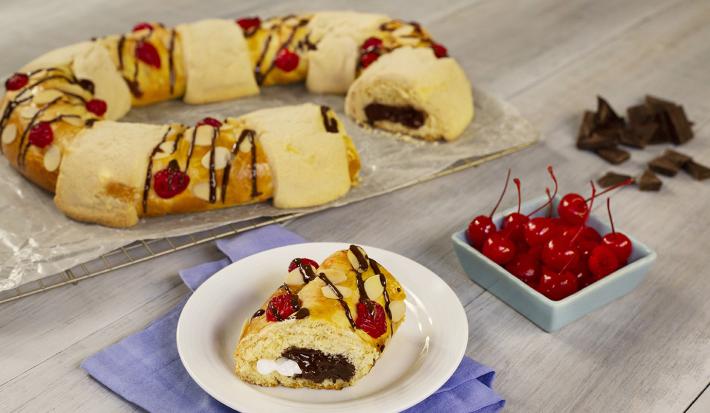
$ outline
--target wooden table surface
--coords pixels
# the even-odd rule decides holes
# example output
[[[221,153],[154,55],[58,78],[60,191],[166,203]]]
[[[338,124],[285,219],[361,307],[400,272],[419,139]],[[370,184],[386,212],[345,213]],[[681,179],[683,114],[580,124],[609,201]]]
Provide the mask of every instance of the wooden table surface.
[[[435,271],[454,289],[467,311],[470,335],[466,354],[497,369],[495,387],[507,400],[507,411],[642,412],[709,412],[710,408],[710,277],[708,265],[710,182],[698,182],[683,174],[666,180],[659,194],[625,189],[613,195],[616,224],[655,249],[660,257],[644,282],[629,295],[550,335],[466,278],[452,250],[449,234],[463,227],[471,217],[492,207],[508,166],[523,180],[526,197],[541,194],[547,182],[545,165],[555,164],[563,191],[584,191],[588,181],[611,168],[595,156],[575,149],[574,142],[582,110],[594,108],[597,93],[607,97],[618,110],[640,101],[647,92],[682,102],[695,125],[696,138],[681,149],[710,164],[710,3],[706,0],[609,0],[469,1],[428,2],[374,1],[332,2],[326,7],[377,11],[424,23],[461,63],[476,85],[512,103],[541,130],[543,141],[532,148],[485,165],[381,197],[289,222],[286,227],[313,241],[347,241],[378,246],[409,256]],[[0,411],[130,411],[136,409],[87,376],[78,366],[82,359],[140,329],[178,303],[188,293],[177,275],[179,270],[220,256],[210,243],[0,307]],[[10,73],[41,52],[94,36],[125,31],[138,21],[157,20],[170,24],[211,16],[228,18],[251,14],[270,15],[318,8],[315,1],[277,2],[217,0],[188,1],[102,0],[81,1],[3,0],[0,4],[0,73]],[[645,162],[665,148],[653,147],[643,152],[634,151],[631,160],[616,170],[638,174]]]

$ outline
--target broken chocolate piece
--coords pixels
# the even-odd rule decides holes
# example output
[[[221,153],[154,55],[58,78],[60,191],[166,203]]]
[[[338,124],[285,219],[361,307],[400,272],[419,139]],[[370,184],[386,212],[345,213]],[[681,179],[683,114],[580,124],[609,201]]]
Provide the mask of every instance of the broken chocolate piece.
[[[655,114],[653,109],[645,104],[629,107],[627,110],[627,114],[630,125],[635,126],[645,125],[651,123],[655,123]]]
[[[617,185],[631,178],[631,176],[617,173],[610,171],[603,176],[598,179],[597,182],[602,188],[607,188],[612,186]]]
[[[710,168],[707,167],[692,160],[684,164],[683,169],[695,179],[698,180],[704,180],[710,178]]]
[[[617,114],[606,100],[600,96],[597,96],[597,111],[595,115],[595,122],[598,127],[613,129],[614,128],[621,128],[625,127],[625,120]]]
[[[609,135],[605,135],[600,133],[593,133],[589,136],[578,139],[577,144],[578,149],[593,150],[604,148],[614,148],[617,144],[615,139]]]
[[[580,127],[578,135],[578,141],[591,136],[595,126],[595,116],[594,112],[589,111],[585,111],[583,117]]]
[[[647,169],[637,181],[639,186],[639,189],[643,191],[659,191],[662,185],[662,181],[650,170]]]
[[[649,162],[649,168],[653,171],[660,174],[671,177],[676,175],[679,169],[679,166],[671,160],[664,156],[660,156]]]
[[[667,149],[662,156],[669,160],[675,164],[680,168],[687,164],[688,162],[692,161],[692,157],[673,150],[671,149]]]
[[[619,138],[619,143],[625,146],[640,149],[644,149],[648,142],[645,136],[640,134],[634,129],[629,128],[622,131]]]
[[[646,95],[646,103],[654,112],[662,129],[669,141],[677,145],[682,144],[693,138],[692,123],[688,119],[682,106],[676,104],[672,102],[652,96]]]
[[[624,162],[630,158],[629,152],[615,147],[616,148],[604,148],[596,150],[596,153],[602,158],[608,162],[615,165],[619,164]]]

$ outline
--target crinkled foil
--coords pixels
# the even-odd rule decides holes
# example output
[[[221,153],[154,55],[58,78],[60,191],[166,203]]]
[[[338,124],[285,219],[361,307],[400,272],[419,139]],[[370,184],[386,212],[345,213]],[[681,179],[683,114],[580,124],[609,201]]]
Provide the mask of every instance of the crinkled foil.
[[[459,140],[448,143],[430,143],[366,130],[356,125],[343,114],[344,100],[342,96],[316,95],[308,94],[302,86],[266,87],[260,96],[216,104],[193,106],[177,101],[166,102],[132,110],[124,121],[152,123],[181,122],[190,125],[206,116],[221,118],[239,115],[262,108],[303,103],[307,101],[327,105],[336,110],[353,138],[362,159],[361,184],[344,197],[327,206],[297,211],[307,211],[343,205],[385,193],[435,174],[463,159],[474,159],[534,143],[538,135],[535,129],[511,106],[475,89],[475,119]],[[235,207],[214,211],[145,219],[131,229],[116,229],[80,223],[68,219],[54,206],[51,195],[27,181],[16,172],[3,156],[0,164],[0,291],[13,288],[60,272],[137,240],[183,235],[255,218],[282,215],[296,210],[278,210],[269,203]]]

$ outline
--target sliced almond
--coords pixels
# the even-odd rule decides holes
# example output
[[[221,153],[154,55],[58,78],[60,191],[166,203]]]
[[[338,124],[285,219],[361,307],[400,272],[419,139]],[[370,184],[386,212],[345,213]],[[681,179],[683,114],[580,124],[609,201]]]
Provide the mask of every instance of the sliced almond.
[[[50,172],[55,171],[58,167],[61,161],[61,151],[57,145],[51,145],[47,150],[44,155],[43,160],[43,165],[46,170]]]
[[[338,284],[343,282],[347,280],[347,276],[345,272],[341,270],[333,268],[327,268],[329,269],[318,270],[318,273],[322,273],[334,284]]]
[[[159,148],[161,152],[169,154],[172,154],[174,149],[175,143],[171,141],[167,142],[164,142],[160,144]]]
[[[8,124],[3,130],[2,132],[1,141],[3,144],[8,144],[12,143],[15,139],[17,134],[17,128],[15,124]]]
[[[303,276],[300,272],[299,268],[295,268],[295,269],[289,272],[286,277],[285,283],[288,285],[295,286],[299,286],[305,284],[303,277]]]
[[[27,119],[31,119],[37,113],[39,109],[37,107],[31,106],[26,106],[19,110],[19,112],[21,117]]]
[[[215,147],[215,151],[214,166],[215,170],[220,170],[225,168],[231,157],[231,153],[230,150],[224,147]],[[202,157],[201,164],[207,169],[209,169],[210,161],[210,153],[209,151]]]
[[[252,144],[250,140],[246,139],[240,144],[239,151],[242,152],[247,153],[251,151],[252,149]]]
[[[67,85],[62,85],[60,90],[64,92],[72,93],[73,94],[86,97],[88,91],[84,89],[84,88],[77,84],[65,84]]]
[[[420,39],[415,37],[400,37],[397,39],[400,44],[406,46],[412,46],[418,44],[420,41]]]
[[[209,201],[210,188],[209,183],[205,182],[204,183],[200,183],[193,186],[192,189],[193,194],[198,198],[203,200],[205,201]]]
[[[407,24],[398,28],[392,32],[393,35],[397,37],[402,36],[407,36],[413,33],[414,29],[413,25]]]
[[[48,103],[64,95],[61,91],[53,89],[45,89],[36,93],[33,98],[33,102],[36,104],[41,105]]]
[[[359,251],[365,262],[365,267],[363,268],[360,267],[360,263],[355,255],[349,248],[347,251],[347,256],[352,268],[361,273],[367,270],[369,266],[367,263],[368,259],[367,255],[363,249],[358,246],[354,247]]]
[[[392,322],[397,322],[404,317],[406,311],[406,307],[404,301],[398,300],[397,301],[393,301],[389,303],[389,307],[392,317]]]
[[[201,125],[197,127],[197,132],[195,138],[195,146],[211,146],[212,142],[214,128],[209,125]],[[192,137],[192,131],[190,131],[190,137]]]
[[[368,299],[375,300],[380,297],[383,293],[384,289],[378,275],[374,275],[365,280],[364,284],[364,288]]]
[[[326,298],[333,299],[337,299],[339,298],[333,290],[333,289],[330,285],[326,285],[321,288],[322,293]],[[339,291],[343,298],[347,298],[351,296],[352,292],[350,288],[343,286],[337,286],[336,284],[335,288]]]
[[[84,120],[79,116],[77,115],[65,115],[60,119],[64,122],[70,125],[77,127],[83,127],[85,124]]]

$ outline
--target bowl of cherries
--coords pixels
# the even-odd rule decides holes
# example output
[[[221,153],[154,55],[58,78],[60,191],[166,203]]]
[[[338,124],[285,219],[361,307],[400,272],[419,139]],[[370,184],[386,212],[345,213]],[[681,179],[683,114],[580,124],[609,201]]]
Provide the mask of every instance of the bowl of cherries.
[[[638,285],[656,259],[656,253],[639,241],[617,229],[612,218],[610,198],[606,199],[607,219],[599,219],[591,214],[595,201],[608,192],[631,183],[626,181],[597,193],[594,183],[590,181],[591,195],[586,197],[577,193],[558,195],[558,185],[553,169],[549,165],[548,172],[554,184],[552,193],[547,189],[545,195],[526,202],[521,202],[520,179],[513,179],[518,192],[518,207],[495,214],[509,184],[510,170],[506,179],[504,188],[494,208],[489,214],[476,216],[465,229],[452,235],[455,251],[467,275],[478,284],[502,300],[546,331],[551,332],[628,293]]]

